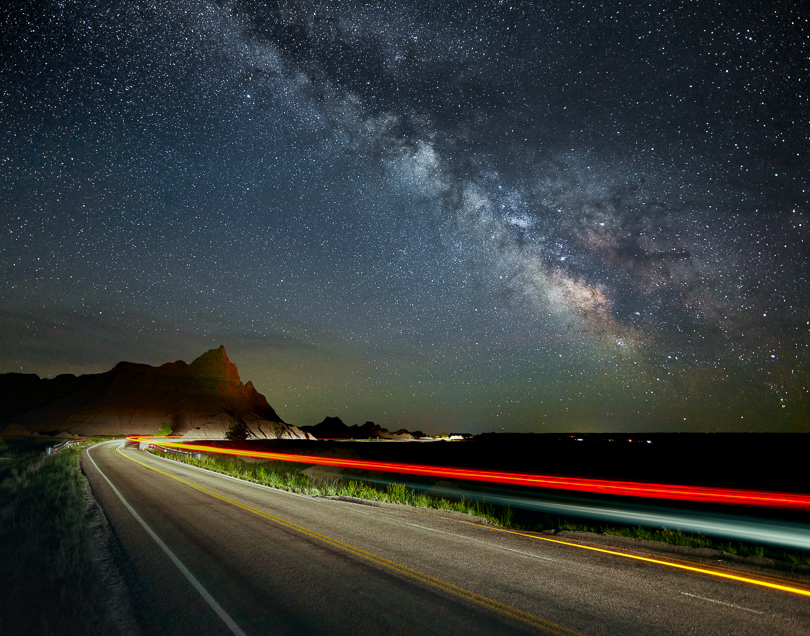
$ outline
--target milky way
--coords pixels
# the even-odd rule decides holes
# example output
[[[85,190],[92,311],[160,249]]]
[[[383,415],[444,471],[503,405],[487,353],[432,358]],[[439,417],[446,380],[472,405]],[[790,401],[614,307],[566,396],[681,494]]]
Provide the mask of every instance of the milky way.
[[[286,420],[303,426],[335,414],[348,422],[427,430],[601,431],[806,431],[810,425],[810,258],[810,13],[799,3],[602,2],[598,3],[486,2],[64,2],[13,2],[0,9],[3,36],[0,84],[0,265],[4,274],[0,302],[0,372],[100,372],[122,359],[153,364],[194,357],[219,344]]]

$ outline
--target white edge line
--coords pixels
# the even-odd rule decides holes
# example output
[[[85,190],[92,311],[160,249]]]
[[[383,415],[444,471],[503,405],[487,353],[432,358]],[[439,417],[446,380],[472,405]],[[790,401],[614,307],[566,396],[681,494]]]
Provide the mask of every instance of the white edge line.
[[[242,484],[248,484],[256,487],[270,490],[320,503],[324,501],[337,501],[333,499],[323,499],[316,496],[301,494],[246,480],[223,473],[163,457],[144,451],[154,458],[180,465],[236,481]],[[503,546],[494,546],[498,549],[515,553],[532,558],[559,563],[567,563],[564,561],[526,552]],[[411,523],[405,523],[408,525],[456,537],[466,541],[470,541],[493,547],[490,543],[456,534]],[[356,512],[369,515],[369,511],[352,508]],[[344,501],[340,503],[348,503],[357,506],[364,506],[366,505],[348,501]]]
[[[235,635],[240,636],[246,636],[245,633],[225,611],[171,550],[155,533],[128,503],[109,479],[99,468],[91,456],[89,448],[86,455],[97,471],[105,480],[126,508],[181,572],[209,605]],[[117,441],[104,443],[116,443]]]
[[[564,561],[531,553],[491,543],[470,537],[451,532],[444,531],[412,523],[406,522],[406,525],[448,535],[459,539],[463,542],[469,542],[482,544],[492,549],[507,551],[522,555],[527,557],[560,563],[567,563]]]
[[[231,476],[227,474],[214,471],[180,461],[174,460],[156,455],[145,450],[151,457],[177,465],[178,464],[214,475],[227,478],[238,482],[241,484],[247,484],[276,492],[282,493],[316,502],[329,501],[336,501],[333,499],[322,499],[316,496],[302,494],[284,490]],[[490,543],[456,534],[411,523],[405,523],[408,525],[419,528],[456,537],[465,541],[480,543],[489,547],[493,547]],[[526,552],[503,546],[494,546],[498,549],[515,553],[532,558],[559,563],[567,563],[564,561]],[[356,512],[369,515],[370,511],[349,508]],[[346,502],[342,502],[356,505],[357,506],[366,505],[353,502]]]
[[[417,524],[406,522],[406,525],[426,530],[433,532],[444,534],[452,536],[460,536],[445,531]]]
[[[688,593],[682,591],[680,594],[706,601],[715,603],[734,608],[758,614],[764,614],[764,612],[759,611],[737,605],[729,603]]]
[[[306,499],[317,502],[326,501],[336,501],[332,499],[321,499],[315,496],[307,495],[284,490],[242,479],[193,465],[148,453],[151,457],[176,464],[180,464],[187,467],[236,481],[242,484],[249,484],[258,487]],[[460,535],[411,523],[405,523],[408,525],[439,533],[447,534],[461,539],[464,541],[470,541],[483,544],[492,547],[492,544]],[[559,563],[566,563],[563,561],[502,546],[494,546],[499,549],[515,553],[532,558]],[[364,514],[372,514],[368,511],[352,509],[356,512]],[[365,504],[358,504],[354,502],[340,502],[354,504],[357,506]]]
[[[360,514],[369,515],[373,513],[363,509],[362,508],[370,507],[362,504],[354,503],[356,502],[343,501],[332,499],[326,499],[323,501],[333,502],[337,504],[348,504],[349,507],[344,509],[352,512]]]
[[[326,501],[335,502],[335,499],[321,498],[317,496],[301,494],[250,481],[183,462],[156,455],[145,450],[151,457],[201,471],[236,481],[242,484],[248,484],[256,487],[270,490],[320,503]],[[494,544],[456,534],[411,523],[405,523],[408,525],[456,537],[464,541],[479,543],[492,548]],[[533,558],[558,563],[567,563],[566,561],[560,560],[502,546],[495,546],[495,548]],[[369,511],[349,508],[355,512],[368,515],[373,513]],[[340,503],[346,503],[364,507],[367,505],[349,501],[341,501]]]
[[[170,462],[175,465],[179,464],[187,467],[236,481],[242,484],[248,484],[260,488],[272,490],[272,491],[282,493],[301,498],[307,499],[311,501],[320,502],[321,500],[318,496],[301,494],[246,480],[236,477],[180,461],[167,458],[156,455],[148,451],[141,451],[147,453],[152,457],[164,461]],[[157,443],[155,446],[159,446]]]

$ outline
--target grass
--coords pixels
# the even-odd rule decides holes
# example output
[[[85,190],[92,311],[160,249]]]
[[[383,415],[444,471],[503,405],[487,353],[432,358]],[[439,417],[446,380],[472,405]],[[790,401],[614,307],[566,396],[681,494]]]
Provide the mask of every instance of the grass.
[[[0,587],[0,623],[4,634],[110,634],[118,631],[110,617],[100,574],[91,557],[91,519],[85,494],[88,486],[78,467],[79,447],[72,446],[49,456],[36,452],[19,453],[0,461],[0,560],[2,576]],[[552,527],[564,530],[588,531],[719,550],[733,555],[763,557],[800,567],[810,567],[810,557],[805,553],[774,549],[756,545],[719,540],[676,530],[608,525],[595,526],[466,499],[456,500],[432,496],[397,483],[378,486],[351,479],[344,481],[311,479],[301,472],[301,465],[280,462],[248,463],[235,458],[216,456],[157,453],[215,471],[282,489],[311,495],[348,497],[454,511],[479,516],[504,527],[540,530]]]
[[[247,463],[237,458],[217,455],[191,455],[184,453],[166,452],[154,449],[154,454],[242,479],[288,491],[316,496],[345,497],[443,510],[454,511],[481,517],[499,526],[510,527],[513,519],[513,512],[510,508],[462,498],[458,500],[437,497],[416,491],[402,484],[392,483],[383,487],[369,484],[359,480],[333,480],[313,479],[302,473],[300,464],[277,462]]]
[[[379,486],[371,485],[358,480],[334,481],[311,479],[303,473],[301,464],[281,462],[248,463],[238,458],[211,454],[190,455],[182,452],[165,452],[153,450],[158,455],[250,481],[289,491],[317,496],[340,496],[444,510],[450,510],[482,517],[501,527],[534,531],[553,530],[582,531],[606,535],[623,536],[683,546],[711,549],[741,557],[762,557],[799,567],[810,567],[810,557],[807,553],[719,539],[699,534],[682,532],[676,529],[658,529],[616,524],[596,525],[586,523],[579,519],[564,519],[556,516],[464,499],[459,500],[435,497],[396,483]]]
[[[101,577],[91,558],[88,503],[85,496],[87,485],[78,465],[80,448],[71,446],[51,455],[31,452],[16,455],[0,462],[0,560],[2,564],[2,601],[0,605],[0,620],[5,634],[104,634],[116,631],[101,600]]]
[[[780,549],[744,542],[728,541],[693,533],[685,533],[678,530],[666,529],[654,529],[637,526],[605,525],[596,526],[582,523],[563,522],[559,528],[563,530],[592,532],[607,535],[622,536],[645,540],[664,542],[673,545],[711,549],[735,556],[744,557],[756,557],[770,559],[801,567],[810,567],[810,556],[805,553]]]

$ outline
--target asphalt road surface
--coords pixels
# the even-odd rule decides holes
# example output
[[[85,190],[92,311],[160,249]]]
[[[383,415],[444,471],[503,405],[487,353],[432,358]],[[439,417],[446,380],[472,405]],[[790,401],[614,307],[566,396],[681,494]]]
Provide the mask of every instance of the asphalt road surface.
[[[810,596],[636,558],[641,553],[621,550],[629,556],[572,545],[570,541],[465,522],[463,516],[405,507],[302,496],[244,482],[159,458],[118,442],[101,444],[84,452],[83,467],[121,547],[121,565],[140,626],[145,634],[578,634],[810,634]],[[810,589],[798,581],[663,557],[664,561],[789,587]]]

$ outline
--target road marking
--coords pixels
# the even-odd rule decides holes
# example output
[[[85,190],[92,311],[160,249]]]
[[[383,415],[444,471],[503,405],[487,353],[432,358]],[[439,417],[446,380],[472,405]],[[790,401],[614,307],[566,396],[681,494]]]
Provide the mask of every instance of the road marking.
[[[682,596],[683,595],[702,600],[715,603],[734,608],[750,612],[757,614],[764,614],[764,612],[759,611],[748,608],[725,602],[696,595],[685,592],[681,592]]]
[[[100,469],[92,458],[88,449],[86,455],[97,471],[105,480],[126,508],[175,565],[220,618],[236,636],[246,636],[245,633],[225,611],[179,559],[145,522],[125,499],[111,481]]]
[[[491,549],[507,551],[533,558],[560,563],[566,563],[564,561],[527,552],[503,546],[494,545],[490,543],[469,537],[432,528],[412,523],[405,523],[407,525],[455,537],[466,543],[476,543],[481,544]],[[439,518],[445,519],[444,516]]]
[[[351,511],[355,513],[366,515],[370,515],[373,514],[366,510],[361,509],[357,507],[347,507],[349,508],[344,508]],[[351,505],[351,502],[340,502],[343,503],[350,503]],[[358,504],[354,504],[354,506],[358,506]]]
[[[408,577],[416,580],[500,614],[559,636],[582,636],[580,633],[474,592],[387,559],[272,515],[258,509],[205,488],[142,462],[122,452],[120,447],[115,450],[124,457],[150,470],[157,472],[182,483],[196,490],[264,518],[288,529],[293,530]]]
[[[334,499],[325,498],[321,500],[331,502],[342,504],[349,504],[349,506],[342,509],[348,510],[355,513],[367,515],[373,514],[367,510],[362,508],[367,508],[367,506],[362,506],[354,502],[342,501]]]
[[[319,498],[312,496],[294,492],[243,479],[230,475],[177,460],[150,453],[151,456],[166,462],[172,462],[175,464],[181,464],[189,468],[220,476],[244,484],[249,484],[259,488],[266,489],[300,498],[306,499],[317,502]]]
[[[517,535],[533,539],[621,557],[670,567],[737,581],[810,597],[810,590],[754,578],[740,576],[724,572],[668,561],[585,545],[512,530],[465,521],[448,517],[440,517],[449,521],[475,526],[483,529]]]
[[[405,526],[406,525],[438,533],[453,536],[458,537],[460,536],[455,534],[440,530],[416,524],[406,522]]]
[[[607,549],[594,547],[566,541],[485,525],[437,515],[441,518],[453,522],[480,527],[488,530],[504,532],[529,538],[607,554],[694,572],[741,582],[810,597],[810,590],[786,585],[765,580],[739,576],[732,574],[660,559],[655,559]],[[244,480],[240,480],[246,483],[253,483]]]

